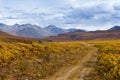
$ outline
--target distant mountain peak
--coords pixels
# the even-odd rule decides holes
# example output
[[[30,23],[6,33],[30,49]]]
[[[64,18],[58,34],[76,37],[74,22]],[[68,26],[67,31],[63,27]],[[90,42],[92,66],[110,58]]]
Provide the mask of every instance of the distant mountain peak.
[[[32,26],[32,24],[23,24],[20,26]]]
[[[11,26],[22,27],[20,25],[16,23],[17,24],[15,24]]]
[[[15,24],[13,25],[20,25],[17,23]]]
[[[72,32],[78,30],[75,28],[71,28],[67,29],[67,32]]]
[[[85,30],[79,29],[74,32],[87,32]]]
[[[59,28],[54,25],[49,25],[45,28],[53,29],[54,28]]]
[[[6,25],[4,23],[0,23],[0,25]]]
[[[61,28],[57,27],[54,25],[48,25],[48,26],[44,28],[46,30],[55,35],[63,33],[65,33],[65,30]]]
[[[108,30],[116,30],[120,29],[120,26],[117,25],[113,27]]]
[[[6,24],[0,23],[0,27],[2,27],[6,26]]]

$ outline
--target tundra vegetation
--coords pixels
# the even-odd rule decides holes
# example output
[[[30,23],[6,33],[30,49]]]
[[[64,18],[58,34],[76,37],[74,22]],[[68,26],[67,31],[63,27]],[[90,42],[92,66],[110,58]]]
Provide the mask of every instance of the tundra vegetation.
[[[93,72],[94,72],[95,77],[92,78],[99,80],[119,80],[120,78],[120,40],[100,40],[84,41],[80,41],[62,42],[47,42],[41,41],[43,42],[35,41],[11,41],[8,40],[7,42],[2,40],[0,40],[0,80],[24,80],[26,79],[31,80],[35,80],[44,79],[50,77],[63,68],[63,70],[73,65],[77,64],[78,60],[82,59],[89,51],[92,47],[88,45],[91,45],[99,49],[98,51],[97,60],[96,66],[93,68],[95,68]]]
[[[94,74],[94,78],[93,76],[92,80],[94,79],[93,78],[95,79],[94,80],[120,80],[120,40],[99,40],[95,41],[91,41],[90,43],[95,45],[93,46],[96,47],[99,49],[98,52],[97,60],[95,70],[94,72],[93,70]]]

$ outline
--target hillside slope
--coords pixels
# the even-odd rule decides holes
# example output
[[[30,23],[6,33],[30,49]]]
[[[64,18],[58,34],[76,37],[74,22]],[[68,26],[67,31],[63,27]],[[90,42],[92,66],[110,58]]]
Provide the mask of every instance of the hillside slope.
[[[107,30],[105,31],[97,31],[83,32],[79,31],[69,32],[64,34],[60,34],[56,36],[52,36],[44,38],[47,40],[56,41],[67,41],[71,40],[69,41],[74,40],[87,40],[100,39],[107,39],[116,38],[120,38],[120,30],[110,30],[112,31]]]
[[[39,39],[31,38],[23,37],[15,35],[10,34],[2,31],[0,31],[0,42],[6,42],[10,43],[8,42],[13,43],[20,42],[27,43],[31,43],[35,42],[42,43],[42,41],[45,42],[43,40]]]

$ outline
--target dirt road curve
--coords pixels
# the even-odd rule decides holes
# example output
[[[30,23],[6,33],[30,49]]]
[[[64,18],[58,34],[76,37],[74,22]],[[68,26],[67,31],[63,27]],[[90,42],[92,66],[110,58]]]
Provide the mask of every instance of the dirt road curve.
[[[84,57],[83,58],[79,63],[79,64],[74,66],[70,68],[64,72],[59,76],[55,78],[49,79],[52,80],[85,80],[90,72],[92,71],[94,65],[97,60],[96,56],[97,54],[97,49],[93,47],[93,50],[90,50],[88,54]]]

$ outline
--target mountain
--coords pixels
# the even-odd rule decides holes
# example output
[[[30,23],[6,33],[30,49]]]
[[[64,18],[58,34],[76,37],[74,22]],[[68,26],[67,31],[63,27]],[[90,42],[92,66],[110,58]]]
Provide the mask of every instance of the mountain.
[[[65,41],[78,40],[87,40],[100,39],[107,39],[111,38],[109,39],[114,38],[120,38],[120,29],[118,30],[113,30],[109,31],[111,30],[99,31],[90,31],[86,32],[84,31],[78,31],[78,30],[73,32],[63,33],[65,34],[60,34],[56,36],[52,36],[44,38],[45,40],[56,41]]]
[[[10,39],[11,40],[11,39],[19,39],[20,40],[20,39],[29,39],[24,37],[20,37],[20,36],[13,35],[5,32],[6,32],[0,31],[0,40],[4,39],[4,40],[6,39],[7,40],[7,39]],[[30,38],[29,38],[30,39]]]
[[[86,31],[81,29],[77,29],[77,30],[74,31],[76,32],[86,32]]]
[[[115,26],[109,29],[110,30],[118,30],[119,29],[120,31],[120,26]]]
[[[17,35],[22,37],[37,38],[42,38],[47,37],[47,38],[44,39],[56,40],[60,40],[58,39],[63,40],[89,40],[93,39],[108,38],[119,38],[120,36],[120,26],[115,26],[107,30],[103,31],[98,30],[96,31],[87,31],[79,29],[72,28],[70,29],[64,29],[57,27],[53,25],[50,25],[44,28],[41,28],[40,26],[29,24],[22,24],[8,25],[1,23],[0,24],[0,31],[2,31],[6,32],[10,34],[16,35],[17,37]],[[51,36],[49,37],[47,36]]]
[[[1,29],[4,31],[12,34],[14,34],[20,36],[34,38],[40,38],[52,35],[51,33],[43,29],[36,25],[26,24],[18,25],[20,24],[16,24],[11,26],[7,26]]]
[[[15,37],[15,36],[2,31],[0,31],[0,38],[3,37],[1,38],[6,37]]]
[[[1,23],[0,24],[0,28],[2,28],[8,25]]]
[[[50,25],[44,28],[42,28],[36,25],[29,24],[25,24],[19,25],[20,24],[16,24],[14,25],[7,26],[9,25],[7,25],[3,27],[0,27],[1,30],[8,33],[20,36],[34,38],[41,38],[45,37],[50,36],[61,34],[67,32],[69,32],[64,29],[60,28],[59,28],[53,25]]]
[[[13,34],[14,34],[18,31],[24,29],[26,27],[24,25],[14,24],[16,25],[12,25],[6,26],[2,28],[1,29],[6,32]]]
[[[25,37],[36,38],[41,38],[49,36],[52,36],[65,33],[68,32],[72,32],[78,29],[73,28],[69,29],[64,29],[57,27],[54,25],[50,25],[44,28],[41,28],[41,27],[37,25],[27,24],[23,24],[19,25],[21,24],[8,25],[1,23],[0,24],[0,30],[11,34]]]
[[[66,29],[67,32],[72,32],[77,30],[79,29],[73,28],[69,28],[71,29]]]
[[[35,38],[39,38],[52,35],[51,33],[43,29],[36,25],[27,24],[23,25],[22,26],[26,27],[16,32],[15,34],[22,36]]]
[[[44,28],[44,29],[53,34],[53,35],[62,34],[60,33],[65,33],[67,31],[63,30],[65,29],[59,28],[53,25],[50,25]]]
[[[0,31],[0,42],[10,43],[14,43],[18,42],[16,43],[20,42],[30,44],[34,42],[40,43],[47,42],[41,39],[32,38],[24,37],[13,35],[10,34],[2,31]]]

